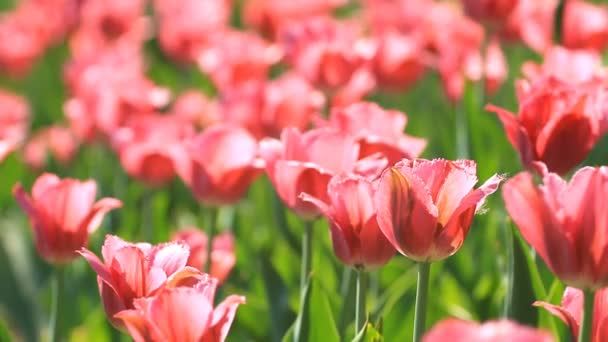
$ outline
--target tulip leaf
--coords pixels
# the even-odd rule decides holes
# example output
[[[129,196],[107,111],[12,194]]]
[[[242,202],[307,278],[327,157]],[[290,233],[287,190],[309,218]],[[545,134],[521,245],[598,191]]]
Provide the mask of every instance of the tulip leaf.
[[[510,254],[509,267],[509,288],[507,296],[505,312],[506,316],[517,321],[534,326],[537,324],[538,316],[537,310],[531,304],[538,298],[545,298],[546,292],[535,263],[531,262],[530,248],[519,237],[518,231],[511,225],[509,225],[509,250]]]
[[[341,340],[338,331],[328,299],[322,288],[318,285],[313,276],[309,276],[301,295],[301,307],[293,327],[289,329],[283,341],[289,340],[289,336],[293,336],[293,341],[298,342],[311,342],[315,341],[334,342],[338,342]],[[290,332],[293,328],[293,334]]]
[[[280,337],[289,326],[289,322],[292,320],[293,314],[289,307],[289,292],[287,287],[270,261],[270,257],[263,257],[261,264],[262,274],[264,281],[264,286],[268,299],[268,303],[271,320],[271,330],[272,340],[275,341],[280,340]]]

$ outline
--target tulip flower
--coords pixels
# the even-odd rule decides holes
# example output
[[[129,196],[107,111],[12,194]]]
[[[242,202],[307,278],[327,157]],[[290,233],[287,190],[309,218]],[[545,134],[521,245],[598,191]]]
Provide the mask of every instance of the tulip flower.
[[[27,132],[30,113],[26,100],[19,96],[4,91],[0,91],[0,106],[2,109],[2,113],[0,116],[0,162],[11,152],[17,148],[25,139]]]
[[[468,160],[449,161],[440,159],[430,160],[417,159],[412,161],[404,160],[383,172],[375,196],[375,202],[379,226],[392,245],[402,254],[416,261],[423,262],[432,262],[444,259],[455,253],[462,245],[472,223],[474,214],[480,209],[486,197],[496,191],[502,178],[496,174],[478,188],[473,188],[477,180],[475,162]]]
[[[345,264],[360,269],[368,269],[381,266],[388,262],[395,253],[395,250],[380,230],[376,218],[376,211],[373,201],[373,183],[368,179],[357,175],[341,174],[333,177],[327,187],[327,195],[329,203],[303,192],[299,197],[304,201],[312,204],[328,219],[335,255]]]
[[[28,140],[24,147],[23,154],[24,162],[31,168],[35,170],[39,170],[43,169],[47,162],[47,154],[51,154],[60,164],[65,165],[69,163],[74,157],[78,147],[78,143],[75,137],[69,129],[59,126],[51,126],[39,131]]]
[[[218,105],[216,101],[208,98],[201,92],[194,90],[186,90],[176,98],[171,108],[172,115],[185,120],[196,127],[205,128],[220,121]]]
[[[238,305],[245,303],[245,298],[241,296],[231,295],[216,307],[213,303],[217,282],[214,278],[204,278],[192,287],[185,287],[163,288],[154,296],[150,298],[142,298],[134,301],[134,309],[119,312],[116,317],[123,322],[132,338],[137,342],[187,342],[214,341],[221,342],[225,341],[235,316]]]
[[[608,211],[604,207],[606,194],[608,190],[608,167],[603,166],[598,168],[586,167],[577,171],[569,182],[564,181],[556,174],[542,170],[544,185],[536,186],[533,181],[533,176],[527,172],[520,173],[508,181],[503,187],[503,196],[508,213],[519,228],[523,236],[537,252],[554,274],[568,285],[583,289],[597,289],[608,286],[608,259],[604,257],[608,251],[607,237],[605,228],[608,221]]]
[[[244,20],[247,25],[258,29],[272,37],[276,36],[282,27],[289,22],[305,20],[309,18],[324,16],[329,15],[337,8],[347,3],[347,0],[315,0],[288,2],[281,0],[251,0],[244,3]]]
[[[429,58],[425,56],[424,47],[425,40],[417,35],[407,35],[394,32],[388,32],[381,35],[377,35],[375,38],[376,49],[372,60],[373,72],[377,79],[380,86],[390,89],[401,90],[413,84],[423,76],[426,70]]]
[[[228,232],[224,232],[214,236],[212,243],[210,275],[217,279],[219,283],[224,282],[235,265],[236,261],[234,242],[234,236]],[[208,253],[208,239],[207,234],[197,228],[186,228],[178,231],[172,235],[172,240],[177,242],[182,241],[189,246],[190,254],[188,258],[187,265],[197,269],[204,269],[207,263]]]
[[[158,39],[161,47],[166,54],[180,62],[193,62],[208,45],[212,36],[227,29],[230,16],[230,1],[222,0],[182,0],[178,2],[171,0],[154,0],[153,4],[158,20]]]
[[[113,325],[120,329],[124,328],[122,321],[114,315],[121,311],[134,308],[134,300],[155,295],[163,286],[177,286],[184,283],[189,284],[199,279],[201,274],[198,270],[186,266],[189,254],[188,247],[183,243],[172,242],[153,246],[147,243],[130,243],[112,235],[107,235],[101,250],[103,262],[88,249],[82,248],[79,252],[88,262],[96,273],[101,298],[108,318]]]
[[[89,235],[98,228],[104,215],[111,210],[119,207],[123,204],[119,200],[111,198],[105,198],[95,202],[97,186],[93,180],[81,181],[69,178],[61,179],[55,175],[46,173],[38,178],[33,185],[31,198],[24,190],[20,184],[15,185],[13,192],[15,198],[30,220],[38,253],[48,262],[54,264],[62,264],[69,263],[78,256],[77,251],[87,246]]]
[[[257,82],[266,80],[271,66],[279,61],[282,56],[282,51],[275,45],[271,44],[260,37],[250,32],[232,30],[223,32],[212,36],[208,47],[200,53],[196,60],[199,68],[210,76],[215,86],[222,91],[235,87],[241,86],[249,82]]]
[[[594,4],[590,2],[579,0],[568,0],[564,5],[564,9],[562,27],[564,45],[570,48],[591,49],[601,53],[608,45],[608,6]]]
[[[496,191],[502,178],[495,174],[477,189],[473,188],[477,181],[475,161],[466,160],[452,161],[437,159],[432,161],[426,160],[404,160],[384,171],[380,179],[374,198],[379,226],[389,241],[397,251],[418,263],[418,277],[413,340],[419,341],[424,331],[426,316],[426,306],[431,262],[442,260],[452,255],[460,249],[469,230],[475,213],[479,211],[487,196]]]
[[[175,178],[177,166],[185,163],[188,157],[182,146],[184,141],[194,135],[194,131],[190,124],[175,116],[152,115],[139,118],[115,131],[111,136],[114,147],[118,154],[121,164],[129,175],[150,185],[162,185]]]
[[[178,173],[182,179],[189,187],[198,200],[209,205],[215,206],[232,204],[242,198],[249,186],[262,172],[264,165],[263,161],[258,158],[258,143],[246,130],[237,126],[226,124],[217,124],[208,128],[202,133],[192,139],[186,146],[189,157],[187,163],[178,167]]]
[[[403,133],[407,124],[407,116],[403,113],[396,110],[385,110],[376,104],[369,102],[359,102],[345,107],[332,110],[330,120],[331,125],[356,137],[360,147],[360,157],[370,156],[376,153],[380,153],[387,158],[389,164],[393,164],[404,158],[410,159],[417,158],[422,152],[426,146],[426,139],[410,136]]]
[[[385,165],[368,159],[358,162],[359,156],[359,146],[351,135],[331,128],[321,128],[302,133],[293,128],[286,128],[281,135],[281,141],[273,139],[264,139],[261,143],[261,154],[266,162],[266,171],[277,193],[287,207],[303,218],[309,220],[316,218],[321,213],[315,206],[299,198],[299,194],[304,192],[329,204],[327,192],[327,186],[332,176],[344,172],[368,173],[370,175],[377,175],[379,168]]]
[[[519,114],[515,116],[508,111],[490,104],[485,109],[495,112],[503,124],[509,141],[517,150],[524,165],[530,169],[533,161],[541,161],[545,163],[550,171],[562,174],[566,173],[583,161],[596,142],[600,139],[604,129],[602,105],[600,101],[602,89],[600,85],[576,86],[562,82],[552,77],[547,77],[531,83],[520,81],[518,88]]]
[[[521,325],[515,322],[507,320],[491,321],[481,324],[473,322],[455,319],[445,319],[434,326],[422,339],[423,342],[442,342],[446,341],[461,342],[467,342],[471,341],[480,342],[508,341],[533,342],[549,342],[553,341],[551,334],[531,327]]]
[[[367,70],[374,53],[373,45],[362,39],[360,26],[353,22],[341,22],[330,18],[318,17],[285,25],[281,35],[286,59],[296,71],[305,77],[316,86],[337,92],[336,99],[331,103],[342,105],[359,100],[374,88],[375,82]]]
[[[582,84],[605,78],[608,74],[607,70],[602,65],[601,55],[593,50],[573,50],[558,46],[554,46],[545,52],[543,58],[543,64],[539,65],[531,61],[524,62],[521,68],[524,75],[529,81],[534,82],[545,77],[554,77],[564,83],[577,84]]]
[[[549,303],[538,301],[533,304],[544,308],[554,315],[561,319],[568,327],[574,340],[579,335],[582,313],[583,315],[583,306],[584,296],[583,291],[570,287],[564,291],[561,306],[555,305]],[[591,342],[597,342],[606,341],[608,338],[608,322],[606,319],[608,316],[608,290],[604,289],[596,292],[594,299],[594,310],[592,326],[592,333]]]
[[[256,138],[271,137],[278,137],[284,128],[293,127],[302,130],[307,129],[313,117],[319,113],[325,103],[325,98],[321,92],[313,88],[311,84],[301,76],[292,72],[288,72],[276,79],[268,82],[251,82],[246,85],[229,89],[221,93],[219,104],[219,110],[222,114],[224,120],[247,128]]]

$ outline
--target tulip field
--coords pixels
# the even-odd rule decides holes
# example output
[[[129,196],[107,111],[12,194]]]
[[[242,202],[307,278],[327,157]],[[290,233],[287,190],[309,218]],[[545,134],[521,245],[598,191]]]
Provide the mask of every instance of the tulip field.
[[[314,342],[608,341],[608,99],[608,3],[583,0],[0,0],[0,301],[0,341],[222,342],[227,341]]]

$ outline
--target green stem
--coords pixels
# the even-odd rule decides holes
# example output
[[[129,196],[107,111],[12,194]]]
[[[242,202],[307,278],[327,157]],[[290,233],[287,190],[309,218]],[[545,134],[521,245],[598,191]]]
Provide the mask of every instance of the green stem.
[[[206,227],[207,237],[207,256],[205,266],[205,272],[210,274],[211,270],[212,260],[212,255],[213,239],[215,235],[218,216],[219,208],[215,207],[209,207],[207,213]]]
[[[61,321],[63,314],[61,311],[64,298],[64,266],[56,266],[54,269],[53,290],[53,294],[52,309],[50,321],[50,330],[51,342],[56,342],[62,340]]]
[[[468,126],[467,121],[467,117],[462,102],[454,105],[455,116],[455,120],[456,148],[457,158],[467,159],[469,156]]]
[[[154,205],[154,201],[156,189],[150,188],[145,188],[144,193],[142,207],[142,226],[143,240],[150,243],[154,243]]]
[[[365,323],[366,315],[366,305],[367,283],[367,274],[362,270],[357,270],[356,296],[355,315],[355,323],[356,321],[355,330],[355,337],[363,327]]]
[[[413,341],[416,342],[420,341],[425,330],[426,319],[427,303],[429,282],[430,268],[431,264],[427,262],[420,262],[418,265],[418,275],[416,295],[414,330]]]
[[[584,309],[583,313],[582,320],[580,327],[578,339],[579,342],[587,342],[591,341],[592,334],[593,316],[594,307],[595,291],[591,290],[584,290]]]
[[[301,281],[300,288],[303,289],[305,288],[307,280],[312,268],[312,251],[313,229],[314,221],[305,221],[302,241],[301,262]]]

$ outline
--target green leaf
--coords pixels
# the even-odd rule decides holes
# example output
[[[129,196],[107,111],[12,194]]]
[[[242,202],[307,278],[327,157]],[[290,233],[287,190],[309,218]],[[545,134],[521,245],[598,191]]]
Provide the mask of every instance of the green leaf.
[[[536,266],[530,253],[530,247],[520,238],[517,230],[512,224],[508,225],[510,245],[509,289],[506,306],[506,315],[510,318],[529,325],[536,326],[538,318],[538,310],[531,305],[538,298],[546,298],[546,292]]]
[[[293,341],[300,342],[312,342],[316,341],[331,342],[337,342],[341,341],[331,308],[327,296],[311,275],[308,280],[305,287],[302,292],[301,302],[302,304],[298,316],[294,325]],[[286,336],[290,334],[289,330]]]
[[[11,342],[12,340],[12,338],[8,327],[4,319],[0,319],[0,342]]]

